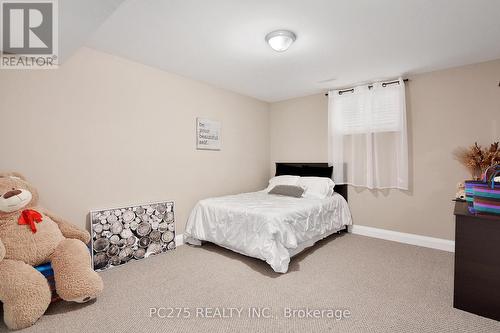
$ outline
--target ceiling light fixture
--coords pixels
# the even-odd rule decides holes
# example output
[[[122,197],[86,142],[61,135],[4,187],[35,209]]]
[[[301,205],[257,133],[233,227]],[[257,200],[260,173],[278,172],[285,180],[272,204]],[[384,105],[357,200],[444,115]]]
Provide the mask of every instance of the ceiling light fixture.
[[[266,42],[270,45],[271,48],[278,52],[283,52],[287,50],[296,39],[296,35],[292,32],[287,30],[277,30],[267,34],[265,38]]]

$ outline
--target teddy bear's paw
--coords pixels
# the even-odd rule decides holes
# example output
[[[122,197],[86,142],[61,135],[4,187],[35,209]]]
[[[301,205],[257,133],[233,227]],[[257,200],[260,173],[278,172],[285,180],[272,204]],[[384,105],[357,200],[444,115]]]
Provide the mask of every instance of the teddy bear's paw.
[[[5,323],[9,329],[13,330],[17,330],[26,328],[31,326],[37,322],[39,318],[43,315],[45,311],[48,306],[40,306],[36,308],[27,310],[23,308],[16,309],[15,307],[6,307],[4,304],[4,319]]]
[[[37,297],[32,298],[16,299],[15,301],[4,304],[4,320],[9,329],[14,330],[24,329],[33,325],[45,312],[50,302],[50,292],[46,293],[44,291],[36,293]]]
[[[3,303],[3,313],[5,324],[11,329],[15,330],[28,327],[34,324],[44,313],[48,307],[51,301],[51,292],[47,281],[43,275],[31,266],[19,261],[5,259],[0,262],[0,298]]]
[[[43,315],[44,311],[36,311],[38,312],[25,313],[21,316],[13,314],[10,314],[4,318],[5,323],[10,330],[18,330],[22,329],[27,328],[35,324],[42,315]]]
[[[72,281],[73,283],[58,286],[57,291],[59,295],[63,300],[73,302],[81,303],[85,303],[90,301],[96,298],[102,292],[103,288],[103,282],[101,278],[98,274],[92,271],[84,277],[86,278],[78,279],[80,281]]]
[[[96,297],[87,296],[79,299],[76,299],[72,300],[73,302],[80,303],[86,303],[92,300],[96,299]]]

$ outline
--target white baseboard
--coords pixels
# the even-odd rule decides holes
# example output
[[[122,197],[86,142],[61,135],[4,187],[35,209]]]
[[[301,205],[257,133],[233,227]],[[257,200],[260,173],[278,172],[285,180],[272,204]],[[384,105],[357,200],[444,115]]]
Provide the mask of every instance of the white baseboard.
[[[454,252],[455,248],[455,243],[454,241],[406,233],[370,227],[359,225],[352,225],[348,230],[354,234],[356,234],[376,238],[414,245],[430,248],[451,252]]]
[[[449,252],[454,252],[455,247],[455,243],[454,241],[413,234],[399,232],[383,229],[358,225],[353,225],[349,227],[349,232],[360,235],[376,238],[408,244],[430,248],[441,250]],[[178,234],[175,238],[176,246],[184,245],[184,241],[183,234]]]
[[[175,242],[176,246],[179,246],[184,244],[184,241],[183,234],[177,234],[175,238]]]

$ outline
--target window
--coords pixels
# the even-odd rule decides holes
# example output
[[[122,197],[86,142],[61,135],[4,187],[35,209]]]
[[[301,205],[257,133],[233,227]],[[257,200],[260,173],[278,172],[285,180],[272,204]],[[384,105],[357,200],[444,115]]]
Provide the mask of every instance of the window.
[[[382,87],[380,84],[355,88],[354,91],[340,94],[335,94],[332,103],[332,107],[338,111],[338,120],[335,124],[339,131],[345,134],[353,134],[383,132],[397,131],[401,130],[401,115],[399,87],[391,86]]]
[[[330,91],[329,96],[329,150],[330,162],[334,167],[334,182],[341,184],[348,184],[372,188],[393,188],[408,189],[408,163],[406,121],[406,106],[404,81],[400,79],[391,83],[376,83],[372,85],[359,86],[349,90],[341,91]]]

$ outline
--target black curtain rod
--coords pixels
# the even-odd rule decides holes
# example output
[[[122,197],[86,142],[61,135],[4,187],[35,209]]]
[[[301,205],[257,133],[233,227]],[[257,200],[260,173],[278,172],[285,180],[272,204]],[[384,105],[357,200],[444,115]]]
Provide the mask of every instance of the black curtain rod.
[[[395,80],[395,81],[384,82],[382,83],[382,87],[385,87],[389,85],[396,84],[396,83],[399,84],[399,80]],[[339,95],[342,95],[343,93],[350,92],[354,92],[354,88],[348,88],[350,89],[339,90]],[[367,86],[369,89],[373,88],[373,84],[371,84]],[[407,79],[403,79],[403,83],[404,82],[410,81]],[[330,94],[326,93],[325,92],[325,96],[327,96]]]

